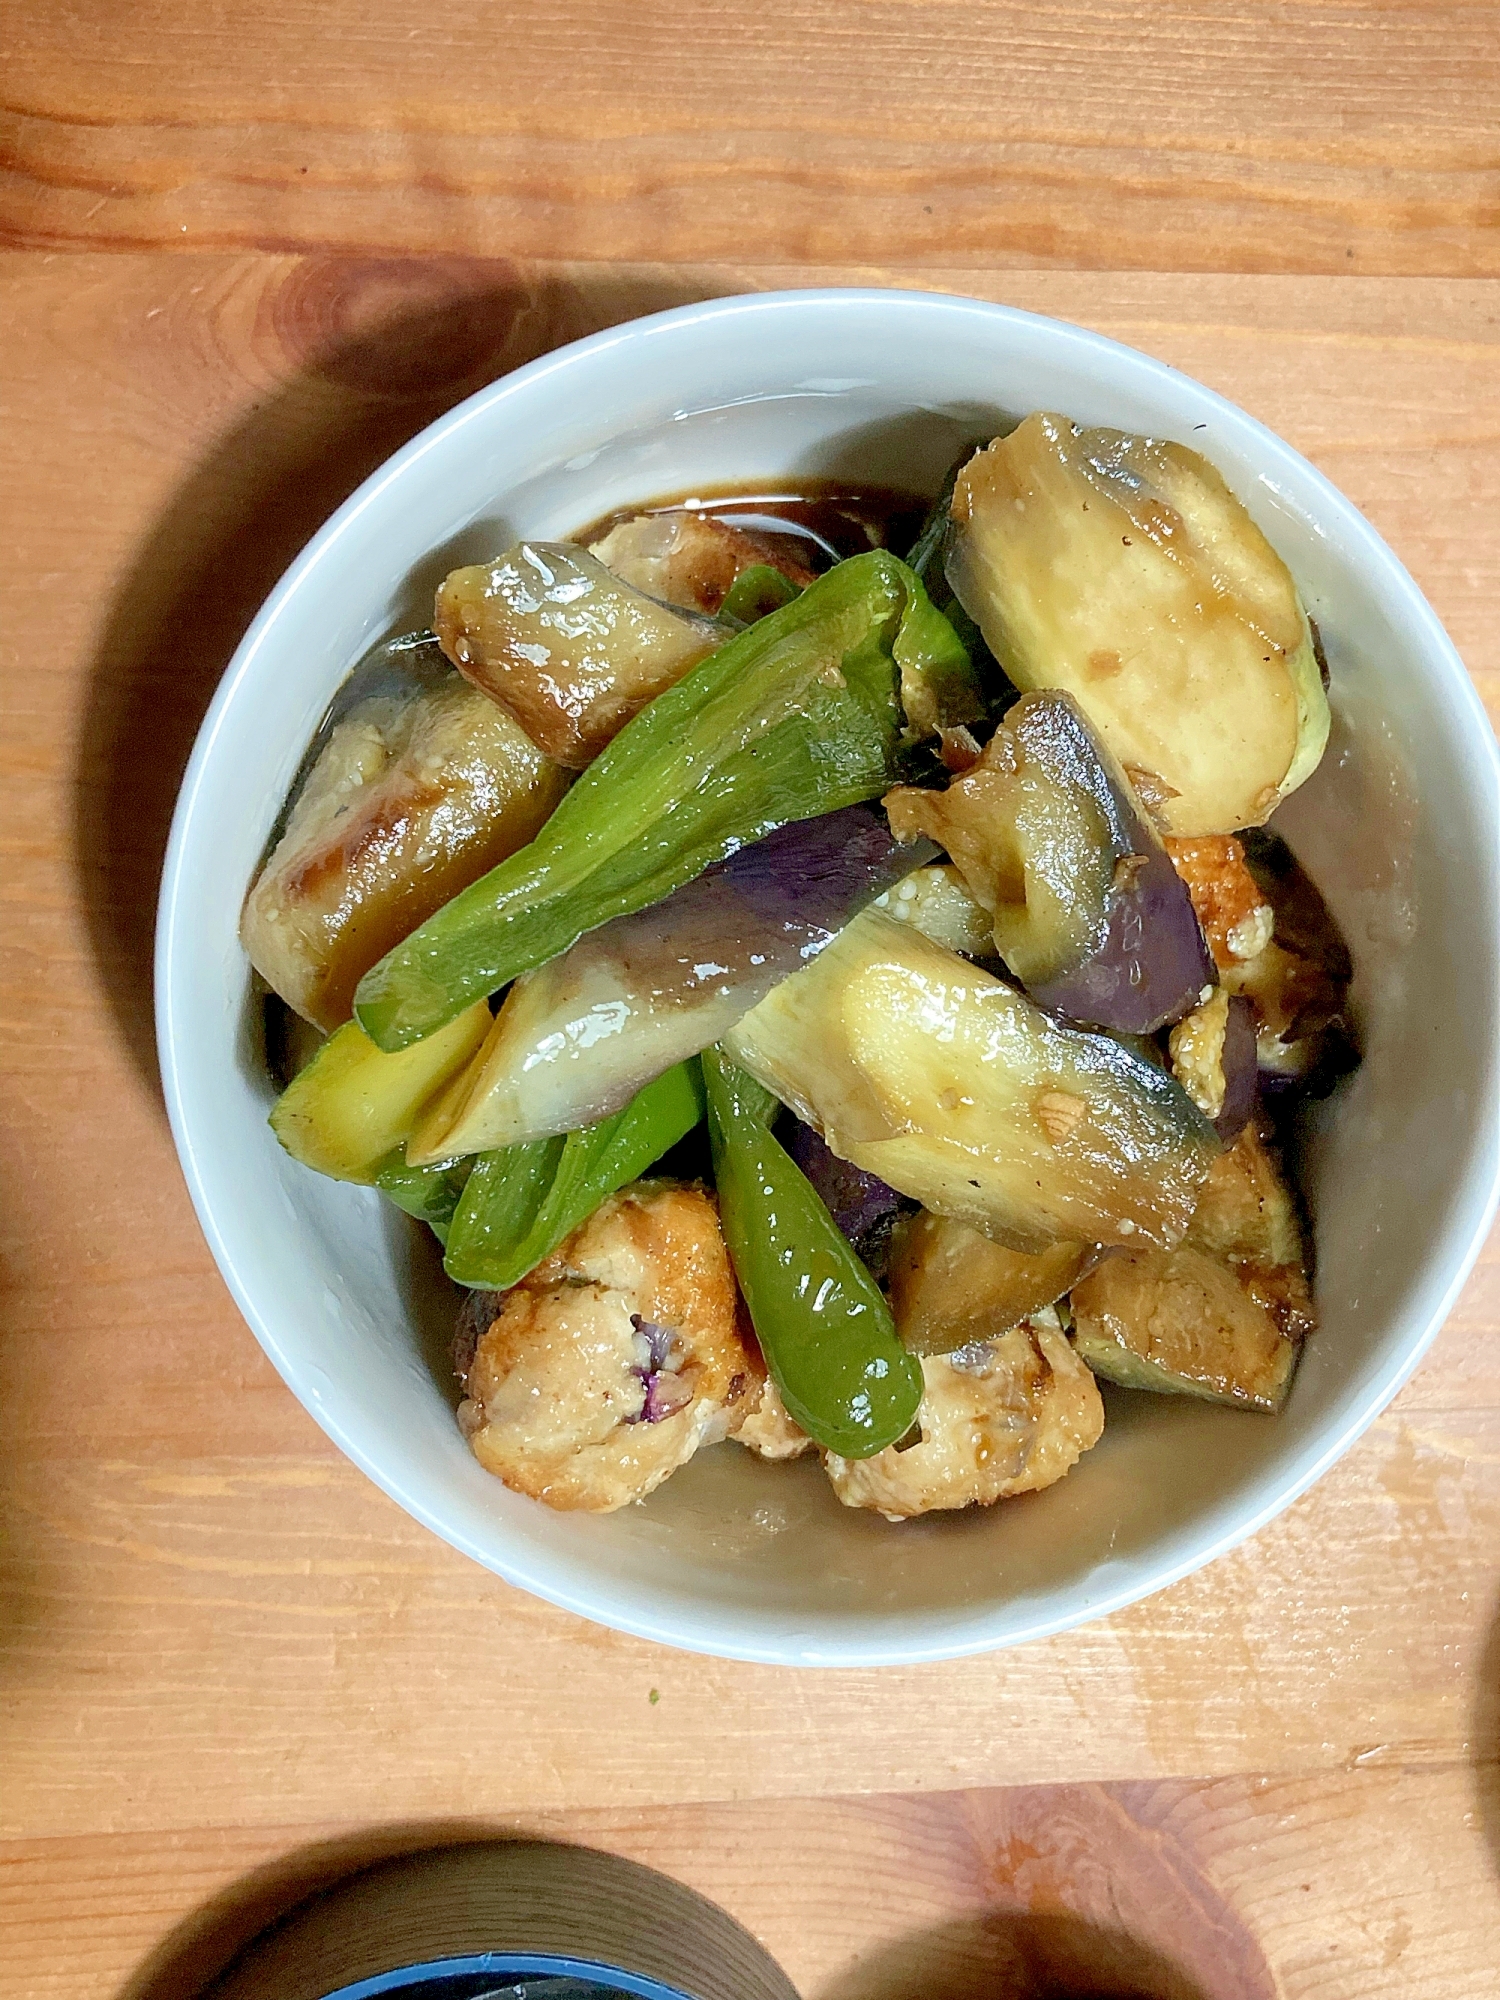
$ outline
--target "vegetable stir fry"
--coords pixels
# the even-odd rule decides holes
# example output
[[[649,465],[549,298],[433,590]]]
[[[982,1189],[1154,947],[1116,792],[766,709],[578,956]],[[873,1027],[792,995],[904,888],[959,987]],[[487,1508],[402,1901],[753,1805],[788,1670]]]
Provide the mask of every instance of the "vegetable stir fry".
[[[1318,637],[1287,568],[1213,467],[1188,448],[1040,414],[965,453],[914,538],[891,496],[660,505],[567,543],[522,542],[441,584],[431,632],[392,640],[354,673],[318,736],[241,923],[250,961],[302,1033],[270,1123],[286,1151],[313,1171],[373,1187],[435,1234],[457,1294],[458,1423],[480,1463],[511,1488],[556,1508],[606,1511],[645,1498],[700,1450],[730,1439],[768,1461],[817,1455],[839,1502],[899,1520],[1038,1490],[1065,1475],[1105,1428],[1100,1385],[1277,1411],[1314,1325],[1310,1238],[1279,1150],[1289,1116],[1358,1061],[1346,1010],[1352,963],[1329,910],[1268,819],[1316,769],[1328,736],[1327,674]]]

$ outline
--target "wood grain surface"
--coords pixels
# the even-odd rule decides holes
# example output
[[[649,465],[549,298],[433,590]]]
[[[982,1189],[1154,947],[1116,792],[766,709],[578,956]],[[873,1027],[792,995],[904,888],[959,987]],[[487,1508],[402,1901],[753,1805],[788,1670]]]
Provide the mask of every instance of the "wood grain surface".
[[[234,0],[185,11],[175,0],[95,0],[90,6],[7,9],[0,107],[0,229],[11,242],[55,246],[169,244],[509,253],[528,256],[1011,265],[1470,275],[1500,271],[1500,41],[1490,0],[1244,0],[1206,7],[1172,0],[1059,0],[1044,10],[1013,0],[865,0],[824,8],[687,0],[655,10],[616,0],[515,0],[487,15],[458,0],[335,0],[292,12]]]
[[[800,1674],[686,1658],[595,1629],[512,1592],[425,1534],[342,1460],[280,1384],[230,1304],[192,1219],[157,1094],[148,968],[157,874],[175,788],[201,712],[242,628],[286,562],[338,501],[400,442],[480,382],[576,333],[691,296],[837,277],[914,282],[911,270],[558,264],[281,254],[56,254],[35,248],[0,257],[0,843],[0,1261],[0,1509],[0,1887],[0,1994],[185,1994],[227,1937],[293,1887],[404,1845],[526,1825],[620,1847],[708,1889],[759,1932],[810,1995],[886,2000],[911,1991],[913,1940],[932,1933],[935,2000],[994,1992],[1006,1950],[1066,1954],[1133,1911],[1147,1967],[1114,1991],[1188,1999],[1492,1996],[1500,1957],[1500,1265],[1491,1249],[1423,1370],[1365,1440],[1284,1518],[1234,1555],[1140,1607],[1023,1651],[898,1674]],[[1483,280],[975,270],[946,266],[920,280],[1064,315],[1138,344],[1230,393],[1313,457],[1375,521],[1422,582],[1500,714],[1500,286]]]
[[[121,2000],[187,2000],[271,1917],[364,1864],[443,1843],[527,1832],[618,1852],[669,1874],[729,1909],[776,1957],[808,2000],[1215,2000],[1494,2000],[1497,1915],[1494,1839],[1497,1775],[1384,1770],[1351,1775],[1071,1786],[858,1799],[852,1797],[357,1826],[308,1824],[0,1844],[0,1918],[9,1946],[0,1992],[40,2000],[113,1993]]]

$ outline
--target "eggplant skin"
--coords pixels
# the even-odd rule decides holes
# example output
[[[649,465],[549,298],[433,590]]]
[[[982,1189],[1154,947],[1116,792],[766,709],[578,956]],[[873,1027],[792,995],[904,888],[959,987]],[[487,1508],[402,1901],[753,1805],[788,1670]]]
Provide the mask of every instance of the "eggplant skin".
[[[404,699],[383,696],[358,704],[336,724],[290,813],[285,831],[246,900],[240,936],[254,967],[289,1007],[327,1033],[350,1019],[356,985],[375,963],[448,900],[532,839],[563,795],[567,776],[539,752],[516,723],[454,674]]]
[[[1173,1029],[1170,1039],[1171,1070],[1199,1108],[1212,1120],[1221,1140],[1228,1146],[1236,1139],[1254,1112],[1258,1086],[1257,1044],[1253,1009],[1246,999],[1217,986],[1208,999]]]
[[[813,1128],[789,1113],[777,1136],[828,1209],[838,1229],[877,1278],[885,1278],[892,1253],[893,1233],[911,1203],[877,1176],[837,1157]]]
[[[1148,1034],[1187,1015],[1214,981],[1214,966],[1189,892],[1122,771],[1069,694],[1052,690],[1025,695],[1012,706],[976,765],[938,792],[900,786],[885,801],[898,838],[924,832],[945,846],[974,896],[992,914],[995,949],[1038,1004],[1075,1022],[1127,1034]]]
[[[657,903],[590,930],[568,950],[515,980],[463,1089],[443,1100],[420,1130],[408,1156],[418,1164],[571,1131],[615,1113],[656,1076],[714,1043],[782,979],[803,967],[831,942],[848,919],[929,851],[898,847],[877,809],[855,804],[816,818],[790,823],[743,847]]]

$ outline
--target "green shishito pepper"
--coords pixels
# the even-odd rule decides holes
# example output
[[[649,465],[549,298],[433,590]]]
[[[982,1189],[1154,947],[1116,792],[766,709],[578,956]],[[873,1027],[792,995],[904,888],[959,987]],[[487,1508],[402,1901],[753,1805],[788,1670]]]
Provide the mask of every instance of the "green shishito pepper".
[[[498,1149],[477,1158],[448,1231],[445,1270],[454,1280],[469,1287],[502,1290],[517,1283],[612,1194],[638,1177],[700,1122],[704,1109],[703,1081],[697,1058],[670,1068],[646,1087],[618,1114],[573,1133]]]
[[[748,626],[795,599],[800,588],[772,565],[750,565],[738,575],[723,599],[719,615]]]
[[[428,1225],[443,1245],[447,1243],[451,1223],[474,1163],[470,1157],[421,1167],[410,1166],[406,1160],[404,1146],[390,1153],[375,1171],[375,1186],[400,1209]]]
[[[923,1392],[922,1365],[902,1344],[879,1286],[837,1227],[825,1204],[770,1130],[780,1106],[774,1096],[714,1048],[701,1057],[707,1089],[709,1127],[722,1225],[733,1264],[767,1362],[790,1416],[818,1443],[845,1458],[865,1458],[900,1440],[916,1418]]]
[[[934,689],[966,684],[970,671],[964,650],[910,568],[878,549],[842,562],[788,603],[735,636],[642,710],[579,777],[534,841],[454,898],[366,974],[356,993],[356,1017],[379,1048],[395,1052],[435,1032],[463,1008],[565,950],[585,931],[654,903],[722,858],[780,826],[879,796],[891,781],[905,707],[930,706]]]

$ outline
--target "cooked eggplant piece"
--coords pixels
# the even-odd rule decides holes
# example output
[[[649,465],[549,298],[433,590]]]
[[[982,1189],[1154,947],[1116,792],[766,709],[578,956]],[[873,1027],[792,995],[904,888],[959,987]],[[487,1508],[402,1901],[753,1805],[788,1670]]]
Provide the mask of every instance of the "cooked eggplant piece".
[[[327,1033],[349,1020],[357,981],[390,949],[457,893],[532,839],[563,795],[567,777],[541,754],[516,723],[442,664],[434,643],[407,649],[426,669],[398,693],[380,692],[358,700],[334,723],[290,811],[284,831],[245,904],[240,937],[255,968],[289,1007]]]
[[[731,1056],[823,1136],[834,1151],[931,1209],[1023,1251],[1038,1252],[1057,1242],[1177,1242],[1219,1145],[1211,1126],[1172,1077],[1112,1039],[1063,1026],[1013,989],[878,909],[863,911],[811,966],[787,979],[732,1029],[724,1042]]]
[[[549,757],[569,770],[586,767],[633,716],[731,636],[725,628],[659,601],[626,584],[592,555],[568,543],[521,542],[489,564],[455,570],[437,592],[434,622],[442,648],[464,676],[510,714]]]
[[[877,900],[876,906],[950,950],[973,958],[990,957],[994,949],[992,918],[971,893],[959,871],[951,863],[916,868]]]
[[[1244,835],[1245,860],[1272,912],[1272,935],[1261,951],[1247,962],[1225,969],[1221,976],[1230,990],[1247,998],[1254,1012],[1262,1084],[1268,1094],[1295,1086],[1310,1094],[1323,1094],[1360,1062],[1358,1041],[1346,1009],[1353,968],[1348,947],[1325,900],[1283,839],[1266,828]]]
[[[332,1178],[369,1183],[377,1181],[390,1156],[409,1140],[424,1110],[474,1056],[490,1027],[488,1008],[481,1001],[422,1043],[393,1055],[380,1051],[353,1021],[332,1035],[280,1096],[272,1110],[269,1121],[280,1143],[295,1159]]]
[[[1204,1184],[1184,1241],[1220,1259],[1267,1275],[1294,1272],[1300,1282],[1300,1296],[1288,1311],[1282,1330],[1299,1339],[1313,1330],[1314,1317],[1307,1296],[1302,1235],[1295,1202],[1270,1152],[1265,1128],[1251,1123],[1240,1134],[1235,1143],[1214,1162]],[[1278,1277],[1272,1289],[1292,1299],[1298,1287]]]
[[[1091,1246],[1058,1242],[1036,1255],[1025,1255],[993,1241],[967,1225],[922,1210],[897,1223],[889,1252],[889,1296],[899,1335],[909,1350],[923,1356],[946,1353],[992,1338],[1054,1303],[1073,1285],[1096,1254]]]
[[[590,931],[569,950],[514,982],[464,1088],[446,1097],[419,1134],[411,1158],[422,1161],[509,1146],[591,1124],[616,1112],[655,1076],[714,1043],[779,981],[811,961],[854,914],[933,850],[899,846],[873,806],[851,806],[820,818],[792,823],[741,849],[656,904]]]
[[[1147,1034],[1187,1014],[1213,980],[1213,965],[1188,891],[1112,756],[1095,737],[1070,694],[1050,691],[1024,695],[1010,709],[976,765],[940,792],[900,786],[884,800],[898,839],[925,832],[947,849],[976,899],[992,913],[995,949],[1040,1005],[1082,1023],[1131,1034]]]
[[[911,1203],[877,1176],[840,1159],[813,1128],[789,1114],[785,1130],[777,1132],[785,1149],[820,1197],[842,1234],[878,1279],[887,1275],[894,1231]]]
[[[1223,986],[1250,1015],[1262,1078],[1268,1093],[1289,1088],[1326,1089],[1358,1063],[1358,1049],[1344,1013],[1352,965],[1346,944],[1321,895],[1280,836],[1265,828],[1248,830],[1241,838],[1211,837],[1166,842],[1175,866],[1183,877],[1210,942]]]
[[[459,896],[367,973],[356,997],[359,1021],[383,1048],[400,1047],[420,1038],[474,1000],[566,951],[588,930],[647,907],[777,827],[881,796],[892,781],[902,728],[897,689],[911,676],[950,676],[968,668],[956,638],[910,571],[881,549],[843,561],[782,609],[743,631],[650,703],[580,777],[533,844]]]
[[[986,1341],[923,1360],[924,1393],[917,1415],[918,1437],[856,1462],[828,1453],[824,1467],[841,1503],[877,1511],[894,1522],[934,1511],[989,1504],[1008,1496],[1042,1489],[1064,1476],[1103,1433],[1105,1411],[1094,1381],[1050,1313]]]
[[[1229,1001],[1224,1038],[1220,1052],[1220,1067],[1225,1081],[1224,1096],[1213,1123],[1224,1145],[1231,1145],[1255,1113],[1259,1090],[1258,1049],[1253,1009],[1243,997],[1233,995]]]
[[[623,581],[657,599],[705,614],[717,614],[740,577],[752,569],[771,568],[796,589],[806,588],[815,575],[780,542],[693,510],[644,514],[616,524],[607,535],[589,545],[589,553]]]
[[[1209,999],[1173,1028],[1169,1041],[1172,1071],[1200,1109],[1213,1121],[1221,1140],[1228,1144],[1236,1138],[1253,1112],[1257,1088],[1257,1050],[1253,1011],[1247,1001],[1216,986]]]
[[[1214,468],[1184,445],[1102,429],[1083,429],[1061,416],[1039,412],[970,460],[956,481],[947,577],[1005,671],[1020,688],[1061,687],[1070,691],[1167,832],[1184,835],[1225,832],[1260,823],[1316,769],[1326,743],[1330,717],[1306,614],[1286,565]]]
[[[1209,1170],[1184,1242],[1173,1251],[1139,1251],[1107,1259],[1072,1291],[1075,1347],[1094,1371],[1123,1386],[1194,1395],[1269,1410],[1278,1409],[1289,1385],[1301,1342],[1316,1327],[1295,1204],[1256,1125],[1250,1124]]]
[[[1072,1292],[1073,1342],[1076,1353],[1096,1375],[1127,1388],[1186,1395],[1272,1412],[1282,1405],[1295,1368],[1299,1349],[1229,1266],[1185,1244],[1173,1250],[1151,1248],[1109,1257]]]

